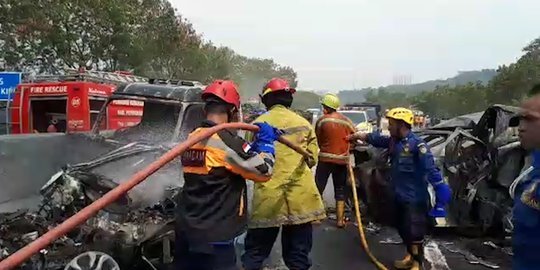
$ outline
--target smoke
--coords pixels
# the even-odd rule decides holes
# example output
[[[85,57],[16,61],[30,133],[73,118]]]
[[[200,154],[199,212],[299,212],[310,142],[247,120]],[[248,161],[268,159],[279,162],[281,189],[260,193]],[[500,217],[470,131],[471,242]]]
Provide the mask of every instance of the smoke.
[[[130,193],[130,197],[133,201],[134,205],[147,206],[153,205],[161,201],[165,198],[171,195],[171,189],[183,186],[184,182],[181,165],[177,164],[172,165],[176,168],[171,168],[167,170],[161,170],[157,172],[135,188]]]
[[[178,160],[174,160],[160,169],[150,176],[144,181],[129,192],[129,196],[132,201],[134,207],[143,207],[153,205],[161,201],[170,194],[171,188],[178,188],[182,186],[184,182],[180,163]],[[135,174],[143,169],[153,162],[163,154],[160,150],[156,152],[144,153],[108,163],[98,167],[92,172],[103,175],[117,183],[121,183],[125,181]]]
[[[261,92],[264,85],[269,79],[264,76],[252,75],[250,75],[246,77],[237,82],[238,85],[240,90],[241,97],[244,102],[248,100],[250,98],[258,98],[258,96]]]
[[[181,108],[176,105],[168,105],[157,102],[145,102],[144,111],[143,116],[139,125],[117,132],[114,137],[115,140],[130,142],[139,142],[150,147],[162,145],[166,149],[175,145],[178,142],[173,142],[178,119]],[[141,206],[151,206],[161,201],[165,198],[171,195],[171,189],[175,189],[183,186],[184,180],[180,161],[177,159],[166,165],[150,176],[144,181],[129,192],[129,196],[132,200],[134,207]],[[160,157],[164,153],[161,149],[150,152],[146,152],[127,157],[101,165],[92,171],[104,176],[118,183],[120,183],[142,170]],[[190,106],[185,109],[179,134],[180,142],[186,139],[188,134],[201,123],[204,118],[202,106]]]

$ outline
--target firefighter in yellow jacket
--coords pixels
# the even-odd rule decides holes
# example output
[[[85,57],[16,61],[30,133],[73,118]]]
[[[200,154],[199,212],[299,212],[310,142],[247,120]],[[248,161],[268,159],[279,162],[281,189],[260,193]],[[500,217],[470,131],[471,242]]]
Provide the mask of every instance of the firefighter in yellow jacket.
[[[245,251],[241,258],[245,270],[260,270],[264,261],[269,255],[281,227],[282,227],[282,238],[283,258],[286,265],[289,269],[306,270],[310,268],[311,262],[309,255],[312,247],[312,221],[319,220],[326,217],[322,199],[317,189],[311,168],[316,164],[318,153],[317,139],[310,123],[302,117],[290,110],[295,90],[290,87],[287,81],[280,79],[272,79],[263,88],[261,98],[268,112],[259,117],[254,121],[268,124],[283,131],[286,138],[302,147],[312,154],[313,159],[306,160],[299,154],[281,143],[275,142],[275,161],[272,179],[267,182],[255,182],[254,189],[252,211],[248,225],[248,230],[245,240]]]

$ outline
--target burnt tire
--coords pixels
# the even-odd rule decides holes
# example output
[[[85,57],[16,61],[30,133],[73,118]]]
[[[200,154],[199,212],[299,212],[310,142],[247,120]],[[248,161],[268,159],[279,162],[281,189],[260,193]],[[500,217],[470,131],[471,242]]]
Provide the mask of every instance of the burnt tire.
[[[120,270],[119,264],[109,255],[105,253],[97,251],[88,251],[78,255],[74,258],[65,266],[64,270]]]

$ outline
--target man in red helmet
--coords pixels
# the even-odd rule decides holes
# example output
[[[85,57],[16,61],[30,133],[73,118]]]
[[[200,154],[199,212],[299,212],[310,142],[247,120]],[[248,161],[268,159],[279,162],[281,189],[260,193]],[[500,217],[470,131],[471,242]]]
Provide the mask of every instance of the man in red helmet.
[[[211,138],[202,141],[187,150],[181,157],[184,176],[184,184],[178,204],[175,257],[177,269],[193,270],[222,269],[236,269],[236,257],[233,239],[246,230],[246,179],[262,182],[268,181],[273,171],[274,157],[274,141],[280,136],[276,129],[265,123],[257,123],[260,129],[253,144],[248,144],[231,130],[224,130],[215,134]],[[235,82],[218,80],[207,87],[201,95],[205,103],[204,111],[207,119],[188,136],[194,136],[205,129],[237,119],[237,114],[240,107],[240,99]]]
[[[311,124],[303,117],[290,110],[295,90],[285,80],[276,78],[271,80],[263,87],[261,98],[268,112],[258,117],[254,122],[265,122],[284,131],[285,137],[311,153],[313,158],[304,161],[304,157],[281,143],[276,143],[276,160],[271,182],[255,182],[254,186],[252,210],[249,222],[249,227],[245,240],[245,252],[242,256],[242,263],[246,270],[260,270],[264,261],[269,255],[280,230],[282,227],[282,245],[284,262],[289,269],[306,270],[310,268],[311,262],[309,257],[312,247],[312,221],[325,219],[325,212],[320,194],[317,189],[311,168],[315,165],[319,150],[316,136]]]

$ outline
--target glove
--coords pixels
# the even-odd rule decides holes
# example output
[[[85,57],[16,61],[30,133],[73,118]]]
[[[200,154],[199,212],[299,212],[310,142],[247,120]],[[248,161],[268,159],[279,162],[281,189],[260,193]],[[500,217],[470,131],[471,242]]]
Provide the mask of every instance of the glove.
[[[437,206],[431,210],[429,214],[431,217],[438,218],[442,218],[446,217],[447,214],[444,208],[445,207],[437,207]]]
[[[436,202],[439,206],[443,207],[449,203],[451,198],[452,192],[449,186],[445,183],[442,183],[435,186],[434,187],[436,198]]]
[[[254,151],[259,152],[269,153],[275,156],[275,149],[274,142],[279,139],[282,134],[280,130],[266,123],[253,123],[259,127],[259,132],[255,135],[255,140],[252,145]]]
[[[310,156],[309,158],[305,159],[305,161],[307,165],[310,169],[314,167],[317,164],[314,158]]]
[[[435,206],[430,212],[430,216],[435,217],[446,217],[446,212],[444,207],[448,204],[451,198],[452,193],[450,188],[447,184],[443,183],[442,183],[435,186],[434,187],[436,197],[436,201]]]

